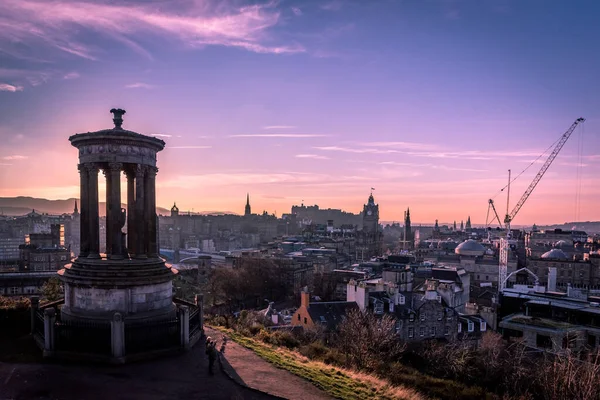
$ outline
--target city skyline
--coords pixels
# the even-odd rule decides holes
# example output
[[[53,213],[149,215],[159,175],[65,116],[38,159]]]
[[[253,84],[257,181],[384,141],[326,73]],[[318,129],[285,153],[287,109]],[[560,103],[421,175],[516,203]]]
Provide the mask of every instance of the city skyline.
[[[474,225],[485,224],[487,201],[506,185],[508,168],[515,176],[555,142],[579,116],[587,119],[584,127],[576,130],[517,217],[514,225],[599,220],[594,201],[600,193],[594,174],[600,166],[599,108],[600,55],[592,50],[600,31],[595,22],[600,6],[591,1],[577,1],[578,6],[514,1],[479,2],[439,1],[409,3],[341,1],[239,3],[176,1],[166,7],[158,2],[128,2],[118,6],[105,2],[47,2],[6,0],[0,4],[0,121],[0,197],[27,196],[55,199],[79,197],[76,150],[68,142],[69,135],[113,127],[109,108],[125,108],[123,128],[162,138],[168,145],[159,155],[160,170],[157,177],[157,204],[168,209],[175,201],[181,209],[243,212],[248,191],[253,211],[282,214],[301,203],[359,213],[373,186],[382,221],[402,221],[405,208],[410,207],[413,221],[460,221],[470,215]],[[543,156],[512,186],[510,206],[514,206],[542,164]],[[494,199],[501,218],[507,205],[504,191]]]

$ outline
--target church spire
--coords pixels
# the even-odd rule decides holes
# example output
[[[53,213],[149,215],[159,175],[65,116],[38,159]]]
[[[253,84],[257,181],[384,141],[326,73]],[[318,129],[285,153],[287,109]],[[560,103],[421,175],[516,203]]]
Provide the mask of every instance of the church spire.
[[[251,215],[251,208],[249,200],[249,193],[247,193],[247,201],[245,207],[245,211],[244,215],[247,216]]]
[[[73,214],[76,215],[79,213],[78,210],[78,204],[76,199],[75,201]]]

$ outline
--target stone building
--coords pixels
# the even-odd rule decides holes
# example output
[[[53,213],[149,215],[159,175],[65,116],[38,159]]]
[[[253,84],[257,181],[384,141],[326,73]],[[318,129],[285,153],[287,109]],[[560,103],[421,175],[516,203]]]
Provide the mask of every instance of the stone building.
[[[310,295],[307,291],[301,291],[301,305],[293,315],[291,321],[291,326],[298,326],[309,329],[319,326],[323,328],[326,332],[334,331],[341,322],[348,311],[352,309],[358,309],[356,302],[352,301],[316,302],[311,302]]]
[[[561,248],[554,248],[546,252],[539,257],[531,257],[527,259],[528,268],[539,277],[540,284],[545,285],[548,283],[550,269],[555,268],[556,272],[555,283],[556,289],[565,290],[568,286],[600,289],[600,266],[594,265],[595,255],[586,254],[582,259],[576,259],[568,256]]]

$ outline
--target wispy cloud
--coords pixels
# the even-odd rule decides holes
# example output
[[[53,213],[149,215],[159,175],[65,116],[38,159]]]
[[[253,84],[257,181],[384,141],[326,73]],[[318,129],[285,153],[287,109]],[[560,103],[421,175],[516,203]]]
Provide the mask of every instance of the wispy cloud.
[[[316,159],[323,160],[327,160],[331,158],[325,156],[313,154],[298,154],[294,156],[297,158]]]
[[[286,125],[272,125],[270,126],[265,126],[262,128],[268,130],[275,129],[292,129],[296,128],[296,126]]]
[[[155,86],[146,83],[138,82],[136,83],[125,85],[125,88],[132,89],[140,88],[143,89],[153,89],[154,87]]]
[[[386,154],[399,153],[399,150],[387,149],[365,148],[355,148],[335,146],[318,146],[313,148],[321,151],[325,151],[340,152],[362,154]]]
[[[436,146],[429,143],[408,142],[398,141],[386,141],[382,142],[369,142],[361,143],[361,146],[374,147],[384,147],[388,148],[389,147],[396,149],[421,150],[431,150],[436,148]]]
[[[63,79],[67,80],[76,79],[80,77],[80,74],[76,72],[70,72],[63,76]]]
[[[342,1],[340,0],[334,0],[325,3],[321,5],[320,6],[321,9],[329,11],[339,11],[342,7]]]
[[[169,134],[152,134],[150,136],[158,137],[162,137],[169,138],[173,136]]]
[[[303,46],[295,43],[275,43],[275,38],[268,33],[280,20],[280,12],[276,7],[277,1],[240,7],[218,1],[202,1],[182,0],[174,3],[169,7],[158,7],[156,2],[135,3],[100,0],[94,2],[57,0],[53,1],[3,0],[0,5],[0,44],[13,48],[15,43],[24,43],[34,52],[39,48],[52,48],[89,60],[95,60],[105,56],[108,49],[100,49],[90,41],[90,32],[120,42],[138,53],[150,55],[140,44],[140,39],[149,37],[175,39],[189,47],[218,46],[238,47],[252,52],[281,54],[304,52]]]
[[[0,83],[0,91],[15,92],[24,90],[22,86],[17,86],[4,83]]]
[[[231,135],[227,137],[234,138],[241,138],[245,137],[250,138],[250,137],[273,138],[305,138],[326,137],[330,135],[314,134],[293,134],[275,133],[273,134],[247,134]]]
[[[18,155],[11,155],[9,156],[5,156],[1,158],[4,160],[21,160],[28,159],[28,156]]]
[[[166,148],[171,149],[208,149],[213,147],[211,146],[169,146]]]
[[[292,12],[297,16],[302,16],[303,14],[302,10],[300,8],[296,7],[291,7]]]
[[[454,171],[480,172],[488,172],[488,170],[483,169],[460,167],[448,166],[444,165],[425,163],[411,163],[403,162],[387,161],[378,163],[381,165],[401,166],[405,167],[424,168],[441,170]]]

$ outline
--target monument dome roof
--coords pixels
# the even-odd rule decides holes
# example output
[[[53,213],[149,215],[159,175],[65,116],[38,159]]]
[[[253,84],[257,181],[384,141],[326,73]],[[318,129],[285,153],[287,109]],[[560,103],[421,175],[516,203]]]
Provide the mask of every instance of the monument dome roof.
[[[545,253],[540,257],[543,259],[550,259],[567,260],[568,256],[560,249],[555,248]]]
[[[564,240],[560,240],[556,242],[554,246],[557,248],[570,247],[574,246],[570,243]]]
[[[455,250],[455,254],[470,256],[482,256],[485,252],[486,248],[476,241],[472,239],[468,239],[457,246]]]

